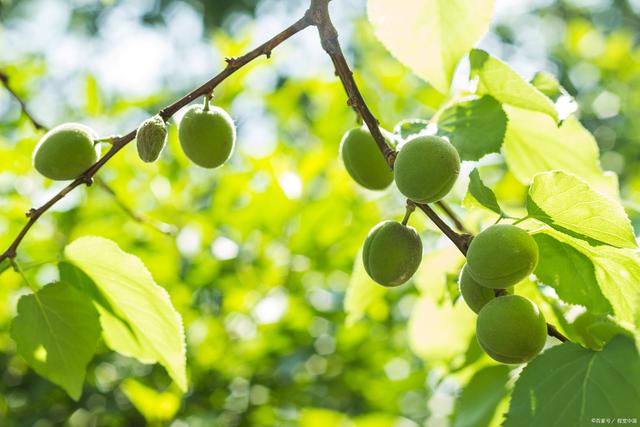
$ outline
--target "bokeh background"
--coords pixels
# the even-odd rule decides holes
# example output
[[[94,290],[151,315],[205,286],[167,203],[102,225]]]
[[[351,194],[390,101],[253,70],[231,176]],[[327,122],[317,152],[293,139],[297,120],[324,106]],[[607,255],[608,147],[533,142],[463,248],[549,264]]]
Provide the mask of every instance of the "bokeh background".
[[[135,426],[143,424],[181,426],[319,426],[396,427],[449,425],[460,387],[481,367],[495,368],[481,355],[469,326],[451,327],[471,315],[451,307],[460,257],[419,213],[410,221],[424,236],[428,259],[412,284],[389,291],[364,287],[366,292],[347,294],[348,284],[367,280],[355,262],[367,231],[381,219],[401,219],[405,206],[394,187],[380,194],[363,190],[350,180],[337,156],[341,135],[357,123],[329,61],[319,47],[316,31],[310,28],[225,81],[215,92],[214,101],[228,110],[238,125],[238,147],[230,163],[214,171],[193,167],[180,150],[173,120],[168,145],[159,162],[149,165],[139,161],[132,143],[98,175],[116,194],[115,198],[103,185],[77,189],[42,219],[21,246],[20,259],[32,281],[41,286],[58,278],[55,263],[65,244],[77,237],[92,234],[110,238],[145,261],[157,282],[167,289],[186,326],[190,391],[181,397],[161,367],[144,365],[111,352],[103,344],[89,367],[84,393],[79,403],[26,367],[8,333],[18,297],[27,291],[19,276],[8,270],[0,278],[0,426]],[[49,126],[71,121],[87,123],[104,136],[126,133],[151,114],[209,78],[224,66],[224,57],[238,55],[267,39],[303,14],[307,1],[57,0],[0,0],[0,66],[38,119]],[[578,101],[580,119],[598,140],[603,168],[620,175],[621,192],[634,225],[640,225],[640,0],[498,0],[492,30],[480,44],[528,78],[541,69],[553,73]],[[367,102],[387,130],[405,118],[429,118],[444,98],[393,59],[376,39],[366,19],[365,0],[334,0],[331,5],[334,21]],[[31,168],[31,153],[40,135],[20,112],[19,104],[5,91],[0,89],[0,241],[5,248],[25,221],[24,212],[48,199],[64,185],[40,178]],[[502,198],[520,204],[525,190],[496,159],[492,185]],[[466,188],[463,178],[450,198],[462,203]],[[481,220],[459,208],[459,212],[476,230]]]

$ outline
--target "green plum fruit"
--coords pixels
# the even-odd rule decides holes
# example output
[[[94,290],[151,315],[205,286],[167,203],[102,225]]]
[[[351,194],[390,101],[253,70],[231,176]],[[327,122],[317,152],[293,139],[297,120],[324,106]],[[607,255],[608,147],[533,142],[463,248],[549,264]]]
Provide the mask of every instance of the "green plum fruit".
[[[487,303],[481,310],[477,318],[476,333],[478,342],[482,348],[490,357],[499,362],[511,364],[527,362],[542,350],[546,341],[547,329],[545,318],[537,306],[529,299],[516,295],[499,296]]]
[[[437,136],[427,136],[423,135],[411,138],[401,147],[396,159],[394,167],[394,175],[397,187],[402,194],[417,203],[430,203],[435,202],[445,197],[454,185],[460,170],[460,158],[456,149],[446,140]]]
[[[136,134],[136,143],[138,154],[141,160],[145,162],[153,162],[158,159],[167,142],[167,128],[164,120],[158,115],[156,115],[144,121],[139,127]]]
[[[235,126],[232,119],[223,109],[216,106],[211,106],[207,109],[195,104],[189,108],[183,117],[179,125],[178,134],[181,146],[187,157],[197,165],[206,168],[216,168],[228,160],[234,148],[236,136]]]
[[[97,137],[94,131],[85,125],[74,123],[68,123],[57,126],[46,133],[40,140],[34,150],[33,161],[34,168],[42,175],[53,180],[72,180],[79,176],[97,161],[100,153],[100,145],[95,143]]]
[[[466,265],[461,270],[459,281],[459,286],[460,292],[466,304],[477,314],[487,303],[495,298],[495,294],[494,290],[480,285],[471,276]],[[506,294],[513,294],[513,287],[505,289]]]
[[[415,230],[396,221],[383,221],[371,229],[365,241],[363,251],[363,261],[366,272],[373,280],[382,285],[388,287],[398,286],[406,282],[415,273],[419,266],[422,258],[422,241]]]
[[[535,240],[524,230],[512,225],[502,224],[490,226],[480,233],[472,240],[467,252],[467,264],[470,275],[481,285],[490,288],[507,288],[514,285],[532,273],[537,265],[539,253]]]
[[[354,128],[345,133],[340,144],[340,154],[346,169],[350,176],[359,184],[363,187],[372,190],[382,190],[388,187],[393,180],[393,173],[387,162],[378,147],[369,130],[364,127]]]

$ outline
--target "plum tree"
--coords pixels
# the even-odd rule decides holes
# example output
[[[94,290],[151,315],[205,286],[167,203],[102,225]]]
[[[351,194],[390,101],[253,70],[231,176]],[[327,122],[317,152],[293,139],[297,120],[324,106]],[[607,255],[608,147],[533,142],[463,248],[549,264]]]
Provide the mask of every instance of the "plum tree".
[[[215,168],[223,164],[231,155],[235,144],[236,134],[235,126],[232,119],[222,108],[215,106],[209,106],[208,101],[204,107],[195,105],[189,108],[183,117],[179,125],[179,140],[182,148],[187,157],[197,165],[206,168]]]
[[[45,177],[55,180],[71,180],[76,178],[97,161],[100,151],[100,146],[94,143],[97,137],[94,131],[85,125],[74,123],[66,123],[53,128],[42,137],[35,148],[33,156],[33,164],[35,169]]]
[[[363,127],[350,129],[343,137],[340,146],[340,154],[347,171],[356,182],[367,189],[376,190],[382,190],[388,187],[393,180],[393,173],[379,149],[369,130]]]
[[[487,303],[495,298],[494,290],[480,285],[469,273],[467,265],[465,265],[461,271],[459,279],[459,286],[460,292],[466,304],[477,314]],[[513,289],[512,287],[505,290],[507,294],[513,294]]]
[[[546,341],[547,329],[545,318],[536,305],[528,299],[517,295],[499,296],[487,303],[480,311],[477,319],[476,330],[478,342],[485,352],[496,361],[504,363],[525,363],[541,351]]]
[[[446,140],[437,136],[422,136],[413,137],[402,146],[395,161],[394,174],[397,187],[404,196],[418,203],[431,203],[442,199],[452,188],[458,176],[460,168],[460,158],[455,148]]]
[[[415,273],[422,259],[422,241],[415,230],[396,221],[383,221],[371,229],[364,243],[363,254],[363,262],[366,271],[373,280],[384,286],[391,287],[403,284]]]
[[[144,121],[139,127],[136,133],[136,144],[139,157],[145,162],[154,162],[160,155],[166,144],[167,138],[167,129],[164,121],[158,114]]]
[[[505,224],[500,224],[489,227],[480,233],[472,240],[467,253],[467,264],[470,275],[481,285],[490,288],[506,288],[514,285],[532,273],[538,263],[538,248],[534,239],[525,231],[513,225]]]

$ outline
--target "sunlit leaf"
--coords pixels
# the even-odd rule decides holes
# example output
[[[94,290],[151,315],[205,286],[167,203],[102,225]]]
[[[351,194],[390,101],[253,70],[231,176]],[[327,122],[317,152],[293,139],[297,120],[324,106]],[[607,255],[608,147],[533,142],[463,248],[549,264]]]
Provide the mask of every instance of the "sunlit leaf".
[[[561,171],[555,171],[536,175],[530,188],[527,200],[528,215],[559,230],[587,237],[612,246],[630,248],[636,248],[637,244],[630,221],[621,204],[617,201],[592,190],[587,183],[577,177]]]
[[[555,170],[562,170],[568,173],[572,173],[588,182],[594,189],[613,197],[618,196],[617,181],[615,175],[605,174],[600,166],[598,146],[593,136],[579,122],[575,117],[570,116],[558,127],[552,119],[543,113],[505,106],[508,118],[507,130],[503,147],[503,153],[509,169],[519,181],[525,184],[530,184],[537,173]]]
[[[69,244],[64,251],[67,259],[82,270],[91,278],[102,295],[119,316],[129,322],[127,326],[115,321],[116,317],[110,317],[108,322],[102,322],[106,342],[113,349],[133,357],[139,356],[129,353],[132,348],[130,340],[134,337],[143,352],[140,356],[141,360],[147,362],[150,354],[167,369],[169,374],[182,390],[186,390],[185,354],[184,335],[181,317],[173,307],[165,290],[156,284],[151,275],[139,258],[124,252],[112,241],[98,237],[82,237]],[[130,326],[131,334],[123,334],[124,330]]]
[[[478,93],[491,95],[501,103],[533,111],[542,112],[550,117],[555,121],[559,120],[553,102],[535,87],[529,83],[514,71],[509,65],[479,49],[475,49],[470,52],[471,78],[478,77]]]
[[[491,20],[494,4],[493,0],[476,0],[471,8],[465,0],[412,0],[399,3],[393,0],[368,0],[368,15],[377,36],[396,58],[443,93],[448,93],[452,77],[457,64],[487,31]]]

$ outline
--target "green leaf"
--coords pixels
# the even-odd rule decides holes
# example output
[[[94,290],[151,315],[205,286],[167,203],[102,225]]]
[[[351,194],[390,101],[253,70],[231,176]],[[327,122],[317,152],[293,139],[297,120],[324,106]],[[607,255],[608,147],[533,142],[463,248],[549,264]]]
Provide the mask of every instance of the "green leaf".
[[[181,401],[180,393],[171,389],[167,391],[159,392],[149,387],[134,379],[128,378],[122,382],[120,387],[129,400],[151,425],[165,421],[172,420],[179,409],[180,409]]]
[[[601,350],[608,341],[616,335],[624,334],[633,337],[631,333],[617,324],[610,316],[599,314],[594,314],[586,310],[576,318],[572,324],[574,332],[583,343],[589,348],[596,350]]]
[[[126,319],[128,325],[123,324],[116,316],[103,316],[110,311],[104,308],[100,313],[106,343],[114,350],[126,355],[138,358],[144,362],[149,362],[151,358],[164,366],[172,378],[184,392],[187,388],[185,360],[184,332],[181,317],[173,307],[166,291],[155,283],[151,275],[139,258],[124,252],[112,241],[98,237],[82,237],[69,244],[64,251],[66,258],[85,273],[92,280],[102,296],[110,304],[110,309],[116,312],[119,318]]]
[[[579,122],[575,117],[569,116],[559,128],[555,122],[546,115],[541,113],[505,106],[508,119],[507,131],[503,145],[503,153],[509,169],[522,184],[530,184],[536,174],[547,171],[560,170],[574,174],[583,179],[597,190],[613,197],[618,197],[617,180],[614,174],[604,174],[600,166],[598,146],[594,138]]]
[[[474,168],[469,176],[470,180],[468,188],[469,193],[483,206],[501,216],[506,216],[500,207],[494,192],[490,188],[485,185],[481,179],[478,169]]]
[[[420,119],[405,119],[397,124],[394,128],[394,133],[404,140],[406,140],[413,136],[426,132],[430,122],[428,120]]]
[[[468,383],[463,389],[461,395],[456,399],[452,421],[452,427],[484,427],[488,425],[494,416],[496,409],[504,397],[507,393],[507,382],[509,378],[510,369],[505,365],[485,367],[475,373]]]
[[[637,317],[640,312],[640,269],[640,257],[635,250],[617,248],[605,245],[595,245],[588,242],[551,229],[544,229],[533,234],[546,234],[561,242],[567,243],[590,259],[594,266],[596,278],[601,292],[609,302],[613,310],[614,318],[618,324],[629,331],[633,331],[637,342],[640,343],[640,326],[637,322]]]
[[[124,317],[116,307],[112,306],[110,300],[106,298],[100,289],[96,284],[88,275],[78,268],[67,262],[61,262],[58,266],[61,280],[74,286],[91,297],[95,304],[100,316],[100,321],[105,342],[110,348],[124,355],[135,358],[143,363],[156,363],[157,359],[152,348],[144,345],[143,341],[138,339],[136,335],[136,331],[130,324],[126,317]]]
[[[547,285],[553,287],[562,300],[571,304],[578,304],[583,306],[593,313],[611,313],[611,306],[601,291],[596,278],[594,266],[590,258],[570,245],[557,240],[548,234],[536,234],[534,236],[540,252],[539,261],[535,271],[537,278]]]
[[[587,183],[577,177],[561,171],[554,171],[536,175],[528,193],[527,204],[528,215],[561,231],[578,234],[615,247],[632,248],[638,247],[636,241],[630,221],[621,204],[617,201],[592,190]]]
[[[93,356],[100,333],[100,326],[98,322],[98,315],[91,301],[71,286],[62,282],[47,285],[34,294],[21,297],[18,303],[17,314],[12,324],[11,335],[16,342],[18,352],[37,373],[63,388],[74,400],[78,400],[81,394],[87,365]]]
[[[551,348],[536,358],[525,367],[516,383],[504,427],[539,426],[581,426],[592,425],[592,418],[640,418],[640,358],[632,341],[625,337],[619,336],[609,342],[601,352],[592,351],[570,342]]]
[[[462,160],[478,160],[487,154],[500,152],[507,126],[507,117],[500,103],[490,96],[484,96],[478,99],[457,103],[443,111],[438,121],[438,131],[447,136],[458,151]]]
[[[468,2],[464,0],[415,0],[399,4],[393,0],[368,0],[368,16],[377,36],[392,54],[416,74],[427,81],[442,93],[448,93],[455,68],[462,58],[488,30],[493,12],[494,0],[478,0],[473,3],[473,7],[468,7]]]
[[[565,93],[565,91],[560,84],[556,77],[550,73],[543,71],[541,71],[536,73],[531,81],[531,84],[547,96],[552,99],[556,99],[560,96]]]
[[[473,49],[470,54],[471,78],[478,78],[478,93],[491,95],[501,103],[529,110],[543,113],[552,118],[554,122],[558,122],[558,116],[553,102],[539,90],[524,79],[504,62],[479,49]]]
[[[374,282],[367,274],[363,265],[361,252],[359,252],[355,260],[351,277],[344,301],[344,309],[346,313],[346,324],[351,325],[361,319],[365,314],[368,307],[377,301],[384,299],[386,289],[382,286]]]

